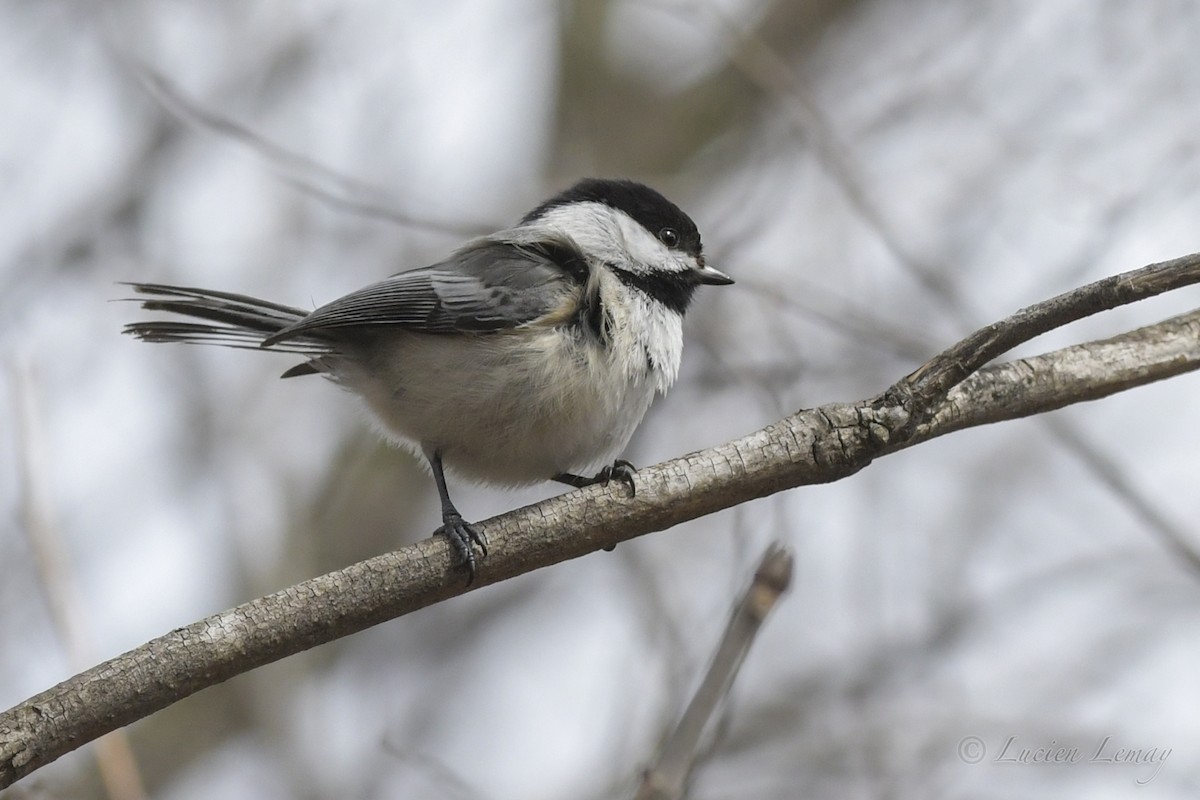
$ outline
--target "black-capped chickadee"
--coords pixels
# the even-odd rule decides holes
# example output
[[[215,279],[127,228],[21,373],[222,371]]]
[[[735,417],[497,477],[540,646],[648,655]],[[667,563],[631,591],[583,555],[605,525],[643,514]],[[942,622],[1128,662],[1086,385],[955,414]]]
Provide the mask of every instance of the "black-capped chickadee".
[[[586,179],[539,205],[513,227],[470,241],[443,262],[390,276],[309,312],[240,294],[148,283],[132,283],[145,309],[180,314],[200,321],[148,321],[129,324],[124,330],[144,341],[215,344],[298,354],[307,359],[283,373],[283,378],[319,373],[361,396],[390,437],[426,457],[442,504],[442,531],[473,578],[476,562],[472,541],[486,554],[486,541],[460,514],[449,497],[442,464],[466,477],[491,484],[521,485],[551,479],[578,487],[619,477],[632,485],[632,466],[620,459],[589,478],[579,474],[612,460],[624,449],[655,395],[665,393],[677,377],[682,352],[682,317],[698,284],[729,285],[732,279],[705,263],[698,227],[682,210],[653,189],[628,180]]]

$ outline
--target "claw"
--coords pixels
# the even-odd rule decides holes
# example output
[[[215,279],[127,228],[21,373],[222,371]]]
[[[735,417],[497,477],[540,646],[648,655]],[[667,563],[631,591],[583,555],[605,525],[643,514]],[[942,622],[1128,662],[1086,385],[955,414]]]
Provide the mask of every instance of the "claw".
[[[460,566],[465,567],[468,574],[467,585],[471,585],[475,579],[477,562],[475,546],[480,550],[479,558],[486,557],[488,552],[487,539],[472,524],[468,523],[455,511],[443,514],[443,523],[437,532],[446,536]]]
[[[607,485],[613,480],[618,480],[628,486],[631,497],[636,495],[636,486],[634,477],[636,470],[632,463],[623,459],[617,459],[613,464],[605,467],[594,476],[589,478],[565,472],[554,476],[554,480],[577,488],[581,488],[599,483]]]
[[[434,451],[428,458],[441,501],[443,523],[435,533],[440,533],[446,536],[456,556],[457,565],[465,567],[468,573],[467,586],[471,585],[476,577],[477,561],[474,547],[478,545],[480,552],[479,558],[485,558],[488,552],[487,539],[472,525],[464,520],[451,501],[446,484],[440,452]]]
[[[636,467],[629,461],[622,459],[617,459],[613,465],[604,468],[597,477],[603,476],[603,482],[607,485],[611,480],[616,479],[628,486],[631,498],[636,495],[636,486],[635,479]]]

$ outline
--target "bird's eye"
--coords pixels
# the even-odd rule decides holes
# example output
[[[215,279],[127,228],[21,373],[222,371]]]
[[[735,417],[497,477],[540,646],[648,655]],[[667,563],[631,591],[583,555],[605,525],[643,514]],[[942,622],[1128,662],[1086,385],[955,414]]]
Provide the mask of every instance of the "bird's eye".
[[[660,230],[658,237],[663,244],[670,248],[675,247],[679,242],[679,234],[675,229],[667,227]]]

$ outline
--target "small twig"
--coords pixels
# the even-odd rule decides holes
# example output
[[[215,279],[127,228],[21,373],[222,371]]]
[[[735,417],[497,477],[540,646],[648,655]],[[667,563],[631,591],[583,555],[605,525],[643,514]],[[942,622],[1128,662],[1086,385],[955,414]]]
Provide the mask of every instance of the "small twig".
[[[656,764],[645,772],[634,800],[677,800],[682,797],[697,756],[701,736],[719,703],[727,694],[765,618],[791,583],[794,557],[778,542],[768,547],[757,569],[752,583],[734,609],[709,669],[674,731],[663,746]]]
[[[913,444],[968,428],[1040,414],[1084,401],[1097,400],[1125,390],[1200,369],[1200,309],[1106,339],[1068,347],[1042,355],[1006,362],[983,368],[954,387],[941,402],[935,405],[929,419],[919,425]]]
[[[1008,351],[1040,335],[1086,317],[1178,288],[1200,282],[1200,254],[1193,254],[1102,279],[1020,310],[1007,318],[978,330],[933,358],[885,392],[885,404],[897,402],[920,417],[956,385],[986,364]]]

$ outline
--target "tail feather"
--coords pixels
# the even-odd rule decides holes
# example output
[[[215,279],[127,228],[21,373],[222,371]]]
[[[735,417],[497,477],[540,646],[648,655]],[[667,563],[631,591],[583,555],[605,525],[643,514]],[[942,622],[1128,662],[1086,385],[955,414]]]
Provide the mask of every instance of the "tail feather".
[[[298,337],[264,347],[263,342],[278,331],[293,324],[307,315],[307,311],[240,294],[152,283],[128,283],[136,293],[153,297],[140,300],[143,310],[164,312],[200,320],[205,322],[163,321],[143,321],[126,324],[124,332],[146,342],[171,342],[219,345],[250,349],[263,349],[314,356],[330,353],[330,345],[313,338]]]

